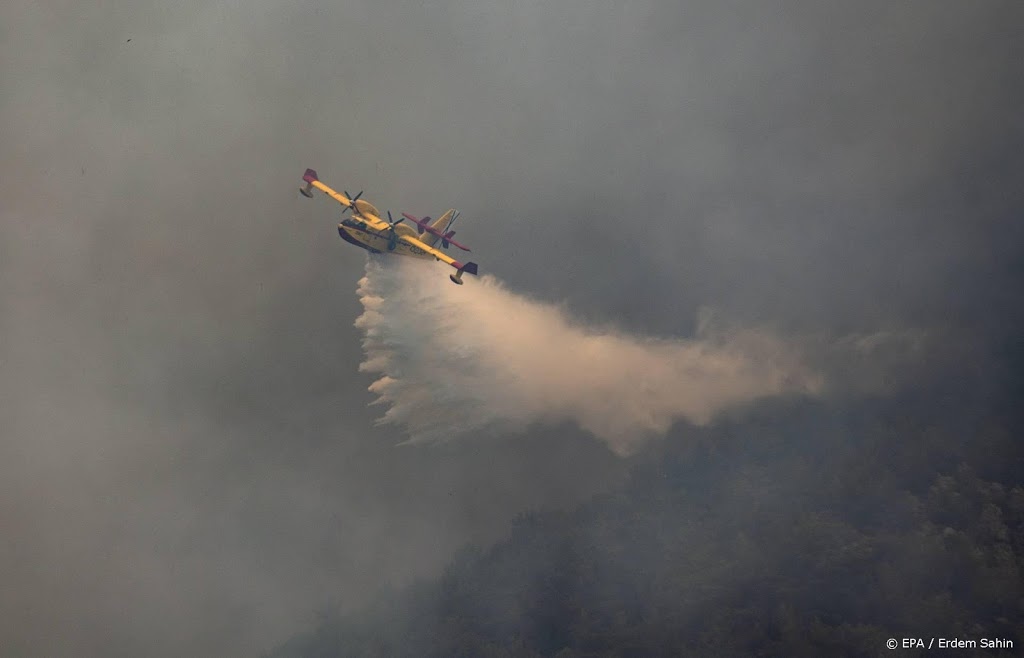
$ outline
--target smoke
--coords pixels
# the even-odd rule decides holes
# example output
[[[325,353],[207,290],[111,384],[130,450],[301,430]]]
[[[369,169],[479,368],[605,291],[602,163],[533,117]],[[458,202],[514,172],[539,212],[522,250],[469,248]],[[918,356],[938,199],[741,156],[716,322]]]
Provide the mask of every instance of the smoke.
[[[487,275],[453,287],[436,267],[424,262],[370,257],[357,290],[364,310],[355,325],[366,333],[363,342],[366,357],[359,370],[380,376],[369,388],[388,409],[380,422],[405,426],[411,442],[444,440],[473,432],[520,429],[532,423],[574,422],[603,441],[619,455],[629,454],[645,439],[666,432],[677,419],[704,425],[725,409],[766,396],[790,393],[817,393],[823,388],[822,378],[804,366],[794,349],[763,331],[721,329],[707,314],[699,321],[695,338],[670,340],[629,335],[612,329],[580,326],[563,308],[510,292],[497,278]]]

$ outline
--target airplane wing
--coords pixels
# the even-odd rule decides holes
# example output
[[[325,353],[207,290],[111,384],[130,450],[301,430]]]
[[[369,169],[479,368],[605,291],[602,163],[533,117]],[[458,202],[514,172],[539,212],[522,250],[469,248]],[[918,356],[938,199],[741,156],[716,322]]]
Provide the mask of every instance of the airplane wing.
[[[354,216],[376,230],[385,230],[389,229],[389,224],[381,219],[377,214],[376,208],[367,202],[359,199],[361,193],[351,200],[345,194],[341,194],[319,181],[316,171],[308,168],[302,178],[307,183],[299,191],[305,196],[312,198],[311,188],[317,188],[347,208],[352,209]]]
[[[478,266],[475,262],[463,263],[451,257],[446,253],[427,244],[413,237],[406,235],[399,235],[398,239],[431,255],[436,259],[446,263],[457,270],[456,275],[450,275],[451,280],[458,284],[462,284],[461,277],[463,272],[467,272],[474,275],[478,274]]]

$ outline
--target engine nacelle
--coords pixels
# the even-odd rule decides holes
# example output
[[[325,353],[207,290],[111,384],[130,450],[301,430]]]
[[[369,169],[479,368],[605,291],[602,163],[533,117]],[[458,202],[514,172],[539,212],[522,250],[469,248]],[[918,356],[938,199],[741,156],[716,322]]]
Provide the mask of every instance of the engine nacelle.
[[[393,230],[400,236],[416,237],[416,233],[414,229],[404,224],[397,224],[392,226]]]

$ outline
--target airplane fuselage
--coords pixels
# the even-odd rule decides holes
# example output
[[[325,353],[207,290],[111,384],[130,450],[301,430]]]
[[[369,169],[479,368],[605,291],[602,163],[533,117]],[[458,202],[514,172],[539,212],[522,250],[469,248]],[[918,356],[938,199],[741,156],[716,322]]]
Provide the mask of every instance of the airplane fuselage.
[[[394,238],[404,234],[415,236],[415,231],[403,225],[394,227],[395,236],[391,236],[391,231],[377,231],[356,218],[347,218],[337,225],[340,237],[349,243],[374,253],[384,253],[430,259],[435,257],[420,248]]]

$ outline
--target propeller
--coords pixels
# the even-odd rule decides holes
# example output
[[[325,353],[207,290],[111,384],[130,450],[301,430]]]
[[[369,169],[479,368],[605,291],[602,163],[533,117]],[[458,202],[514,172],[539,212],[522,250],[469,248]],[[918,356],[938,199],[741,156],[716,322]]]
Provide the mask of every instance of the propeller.
[[[397,246],[398,237],[394,227],[403,221],[404,217],[396,221],[393,218],[389,209],[387,213],[389,221],[388,234],[388,251],[394,251]]]
[[[362,190],[353,197],[345,190],[343,190],[345,197],[349,199],[351,206],[347,206],[343,208],[342,213],[351,208],[354,215],[358,215],[359,213],[358,209],[355,204],[356,200],[357,200],[362,196],[363,192]]]

